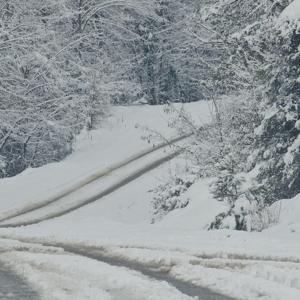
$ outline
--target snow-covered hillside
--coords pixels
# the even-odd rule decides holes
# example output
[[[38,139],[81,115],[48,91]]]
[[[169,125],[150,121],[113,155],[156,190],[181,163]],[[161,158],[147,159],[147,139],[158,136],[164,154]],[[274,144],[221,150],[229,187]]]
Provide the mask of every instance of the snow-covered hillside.
[[[189,198],[189,205],[184,209],[173,211],[160,222],[151,225],[151,206],[152,194],[148,191],[167,178],[182,162],[182,158],[176,158],[114,192],[88,205],[63,216],[34,225],[13,229],[0,229],[0,238],[19,239],[29,242],[73,244],[100,247],[105,256],[136,262],[149,267],[158,265],[162,268],[169,268],[172,276],[196,283],[239,299],[261,299],[261,294],[267,300],[299,299],[299,273],[298,264],[300,260],[300,225],[299,196],[292,200],[282,202],[279,224],[261,233],[240,232],[227,230],[207,231],[207,227],[217,214],[225,210],[224,203],[214,200],[209,190],[209,180],[201,180],[181,196]],[[164,107],[155,107],[150,115],[148,106],[116,108],[115,114],[104,128],[81,136],[73,154],[63,162],[33,170],[29,170],[14,178],[2,181],[1,197],[2,217],[9,210],[24,206],[35,190],[36,201],[43,201],[50,191],[56,192],[74,179],[78,180],[99,168],[103,168],[134,154],[134,149],[146,150],[150,145],[139,137],[148,134],[136,124],[165,128],[164,135],[171,136],[175,134],[167,125],[166,115],[161,112]],[[39,256],[21,252],[2,255],[1,260],[8,262],[13,269],[20,273],[47,298],[50,290],[54,290],[50,299],[69,299],[70,295],[76,299],[109,299],[115,292],[104,292],[114,290],[109,281],[102,281],[101,286],[92,282],[103,272],[118,285],[124,295],[132,290],[132,286],[124,278],[131,278],[132,283],[139,286],[133,299],[148,299],[143,296],[150,289],[160,290],[159,294],[154,292],[149,299],[164,299],[172,295],[172,299],[185,299],[184,295],[177,294],[165,287],[154,287],[133,274],[121,273],[116,269],[90,262],[89,271],[86,270],[86,261],[66,256],[62,253],[53,258],[49,251],[41,249]],[[200,120],[206,123],[209,119],[210,107],[206,102],[187,105],[188,110],[202,116]],[[102,141],[109,136],[111,149],[102,148]],[[118,143],[128,139],[128,148],[115,148]],[[77,273],[87,272],[86,279],[78,283]],[[61,273],[60,277],[50,275],[52,271],[56,274]],[[14,191],[11,186],[19,187]],[[11,242],[14,250],[15,243]]]
[[[98,130],[94,130],[89,132],[83,131],[77,138],[74,148],[74,152],[64,160],[58,163],[54,163],[35,169],[28,169],[19,175],[12,178],[8,178],[0,180],[0,219],[24,206],[28,206],[35,203],[42,202],[85,180],[94,174],[103,171],[112,166],[134,157],[135,155],[151,149],[155,146],[178,135],[177,131],[168,125],[172,114],[164,113],[166,106],[146,106],[114,107],[111,112],[111,116],[107,122]],[[212,105],[208,102],[201,102],[185,105],[186,109],[193,117],[200,124],[208,122],[211,117]],[[182,105],[176,105],[179,111]],[[176,117],[175,111],[172,118]]]

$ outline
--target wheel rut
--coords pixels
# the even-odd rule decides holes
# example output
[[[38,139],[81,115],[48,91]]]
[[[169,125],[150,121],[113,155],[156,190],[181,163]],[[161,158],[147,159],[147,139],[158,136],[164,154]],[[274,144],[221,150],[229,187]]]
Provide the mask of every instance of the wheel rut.
[[[4,266],[3,266],[0,261],[0,300],[39,300],[40,298],[37,292],[32,289],[21,277],[17,275],[8,268]]]
[[[131,271],[137,272],[147,277],[151,280],[167,282],[168,284],[176,289],[183,294],[199,300],[237,300],[237,299],[221,294],[204,287],[199,286],[189,282],[175,278],[171,276],[168,269],[164,268],[150,267],[136,261],[130,261],[120,257],[112,257],[105,254],[104,248],[74,244],[47,242],[43,242],[35,240],[19,238],[13,240],[26,244],[23,249],[18,251],[26,252],[31,250],[28,250],[36,245],[37,251],[34,253],[44,253],[49,254],[58,253],[62,254],[63,253],[82,257],[90,259],[116,267],[121,268],[125,268]],[[37,294],[36,294],[29,289],[29,295],[33,295],[33,300],[38,300]],[[32,298],[11,298],[14,299],[21,299],[28,300]],[[0,238],[10,240],[10,238],[2,236]],[[1,273],[1,267],[0,269],[0,275]],[[57,251],[53,250],[57,249]],[[0,300],[2,300],[1,296]]]
[[[147,156],[148,155],[181,141],[191,136],[193,134],[187,134],[187,135],[176,137],[170,140],[166,140],[150,149],[145,150],[130,157],[124,161],[116,164],[105,170],[100,171],[96,172],[65,190],[49,198],[42,202],[30,205],[19,210],[7,216],[0,219],[0,223],[4,223],[10,220],[38,210],[46,207],[61,200],[63,198],[79,190],[83,187],[110,174],[115,171],[124,167]],[[16,227],[30,225],[38,223],[42,221],[50,219],[56,217],[51,215],[47,218],[43,218],[43,220],[36,220],[33,222],[24,222],[24,224],[10,224],[0,225],[0,228]],[[179,155],[179,151],[176,152],[167,157],[161,159],[149,165],[149,171],[154,168],[163,163]],[[85,204],[82,205],[75,205],[73,209],[69,209],[57,215],[57,217],[68,213],[85,205]],[[142,175],[147,172],[139,172],[136,177],[131,180],[127,181],[127,183],[124,179],[124,184],[120,185],[122,186]],[[86,200],[87,204],[88,204],[95,201],[95,199]],[[102,197],[102,194],[92,197]]]

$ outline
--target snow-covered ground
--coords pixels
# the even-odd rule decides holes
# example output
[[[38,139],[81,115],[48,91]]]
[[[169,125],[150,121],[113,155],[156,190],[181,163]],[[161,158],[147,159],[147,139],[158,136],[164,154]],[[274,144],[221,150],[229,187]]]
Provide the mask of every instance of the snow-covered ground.
[[[206,182],[198,183],[198,196],[196,191],[190,191],[191,204],[184,210],[175,211],[165,218],[161,223],[150,225],[150,207],[151,196],[147,191],[163,177],[170,165],[166,165],[116,192],[102,200],[63,217],[49,221],[33,226],[10,230],[1,230],[0,235],[8,237],[27,238],[31,239],[35,237],[40,242],[44,241],[60,242],[70,244],[94,245],[101,248],[108,257],[121,257],[126,260],[137,261],[149,267],[158,265],[170,269],[171,274],[177,278],[187,280],[213,289],[238,299],[264,299],[281,300],[285,298],[290,299],[300,299],[300,273],[299,196],[282,206],[282,219],[281,223],[261,233],[251,233],[226,230],[218,231],[207,231],[203,229],[207,224],[222,207],[220,203],[214,203],[207,190],[208,186]]]
[[[300,21],[300,1],[298,0],[294,0],[289,4],[291,5],[287,6],[281,14],[279,20],[279,22],[286,21],[294,21],[292,20]]]
[[[116,107],[112,108],[111,117],[103,125],[100,130],[96,130],[88,133],[84,132],[78,137],[74,147],[74,153],[61,162],[50,164],[37,169],[27,169],[21,174],[13,178],[2,179],[0,182],[0,219],[15,212],[24,206],[37,203],[42,202],[74,186],[87,179],[92,175],[106,170],[110,166],[115,165],[162,142],[156,132],[161,134],[165,138],[170,138],[178,135],[175,129],[169,126],[170,118],[176,114],[168,114],[164,112],[166,108],[165,106],[146,106]],[[200,103],[192,103],[186,106],[186,110],[192,115],[195,122],[207,122],[210,118],[211,104],[207,102]],[[179,110],[182,105],[175,105],[175,108]]]
[[[11,250],[1,255],[1,262],[6,264],[15,271],[25,276],[27,281],[33,285],[33,288],[37,289],[42,299],[49,300],[78,300],[89,299],[94,300],[98,299],[105,300],[119,299],[130,300],[137,300],[141,299],[150,300],[158,300],[170,298],[176,300],[187,300],[192,298],[184,295],[171,286],[164,282],[150,280],[146,277],[136,272],[111,266],[107,264],[78,256],[67,254],[60,250],[48,247],[39,247],[32,245],[15,242],[8,242],[1,239],[1,251]],[[24,248],[28,248],[28,252],[24,252]]]
[[[151,205],[152,195],[149,191],[167,178],[170,171],[174,172],[178,165],[182,165],[182,158],[176,158],[95,202],[61,217],[46,221],[39,224],[20,228],[0,230],[0,237],[23,239],[31,241],[72,244],[98,247],[106,257],[118,257],[128,261],[134,261],[149,267],[158,266],[167,268],[172,276],[207,287],[238,299],[262,299],[267,300],[300,299],[300,197],[282,202],[279,224],[261,233],[238,232],[229,230],[215,231],[206,231],[207,226],[217,214],[224,210],[223,204],[213,199],[209,191],[209,180],[198,182],[183,196],[190,198],[190,203],[185,209],[173,211],[159,223],[151,224]],[[175,131],[168,127],[167,115],[163,113],[163,107],[116,107],[110,122],[101,129],[87,135],[83,134],[78,140],[73,154],[63,162],[27,171],[17,177],[0,181],[0,212],[2,216],[25,205],[30,201],[41,201],[51,193],[56,193],[75,181],[79,181],[95,171],[109,166],[151,146],[139,137],[147,134],[138,124],[147,126],[154,130],[161,129],[163,134],[168,137],[177,135]],[[122,269],[81,257],[69,255],[56,249],[25,249],[21,244],[0,240],[0,260],[10,263],[17,272],[24,275],[27,280],[40,291],[44,299],[168,299],[188,299],[187,297],[165,283],[152,281],[133,271]],[[195,116],[200,115],[203,122],[208,122],[210,108],[207,103],[194,103],[186,106]],[[11,247],[16,250],[7,252]]]

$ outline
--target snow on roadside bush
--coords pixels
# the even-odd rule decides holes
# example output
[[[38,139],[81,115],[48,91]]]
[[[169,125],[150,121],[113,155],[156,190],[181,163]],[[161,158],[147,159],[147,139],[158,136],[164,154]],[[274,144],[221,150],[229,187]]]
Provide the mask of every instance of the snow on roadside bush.
[[[238,199],[232,207],[229,207],[228,211],[220,213],[210,225],[209,228],[210,230],[217,229],[227,229],[249,231],[261,231],[268,228],[269,226],[277,224],[279,221],[281,209],[281,204],[275,204],[271,206],[263,205],[260,203],[255,201],[251,201],[244,195]]]
[[[218,98],[215,93],[211,96],[215,105],[214,113],[215,117],[211,125],[197,129],[187,118],[183,118],[185,125],[195,132],[194,144],[188,149],[195,162],[204,170],[202,175],[216,178],[211,190],[216,200],[222,201],[228,205],[228,210],[218,216],[211,226],[213,228],[231,228],[241,230],[262,230],[268,226],[275,223],[278,218],[278,212],[272,210],[271,205],[280,199],[293,197],[300,192],[300,175],[299,120],[300,116],[299,97],[300,86],[299,81],[300,6],[298,0],[294,1],[276,1],[272,4],[265,2],[258,10],[253,1],[235,1],[231,2],[215,1],[221,6],[216,8],[219,14],[211,13],[211,27],[225,37],[229,45],[232,41],[232,60],[238,60],[234,65],[247,66],[244,70],[251,78],[243,89],[229,93],[224,90],[224,95]],[[245,174],[246,178],[256,171],[246,188],[238,174]],[[222,16],[220,24],[216,20],[216,15]],[[247,202],[249,205],[238,206],[241,201]]]
[[[153,199],[152,203],[153,211],[153,216],[152,223],[159,221],[166,215],[170,212],[176,209],[181,209],[187,207],[189,204],[189,199],[181,196],[188,190],[197,179],[197,174],[192,170],[188,169],[183,171],[178,174],[171,175],[169,179],[166,183],[163,183],[152,190],[148,191],[153,193]]]

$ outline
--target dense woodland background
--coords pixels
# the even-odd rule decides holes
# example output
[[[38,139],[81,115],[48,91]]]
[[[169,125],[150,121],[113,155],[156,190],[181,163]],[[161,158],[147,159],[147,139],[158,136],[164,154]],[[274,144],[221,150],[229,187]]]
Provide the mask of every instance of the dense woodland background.
[[[212,124],[205,128],[197,128],[184,113],[180,114],[180,130],[194,133],[187,155],[195,167],[188,181],[177,177],[175,185],[182,191],[199,177],[211,176],[216,178],[212,186],[215,199],[229,203],[228,214],[232,213],[237,201],[250,201],[257,215],[267,206],[282,198],[290,198],[300,192],[300,37],[300,32],[297,22],[291,21],[278,25],[278,19],[281,13],[292,1],[286,0],[110,0],[27,0],[1,0],[0,5],[0,177],[14,176],[29,167],[35,167],[63,159],[71,152],[73,139],[84,127],[90,130],[101,125],[111,105],[141,103],[155,105],[175,102],[212,101],[215,107],[215,113]],[[160,188],[156,206],[166,210],[174,208],[177,204],[169,199],[178,195],[178,191],[172,195],[164,193],[166,186]],[[211,226],[217,229],[226,216],[221,214]],[[251,183],[245,185],[246,178],[251,178]],[[238,230],[247,226],[240,222]],[[171,206],[166,206],[166,197]]]

